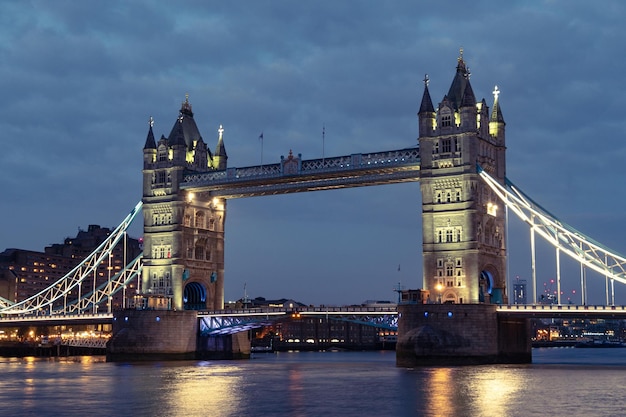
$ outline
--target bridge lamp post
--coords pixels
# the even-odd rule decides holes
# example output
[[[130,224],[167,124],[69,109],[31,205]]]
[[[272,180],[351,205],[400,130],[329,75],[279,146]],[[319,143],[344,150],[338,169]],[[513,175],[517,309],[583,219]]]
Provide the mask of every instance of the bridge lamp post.
[[[438,295],[438,303],[441,304],[442,302],[442,292],[443,286],[441,283],[437,283],[435,288],[436,288]]]

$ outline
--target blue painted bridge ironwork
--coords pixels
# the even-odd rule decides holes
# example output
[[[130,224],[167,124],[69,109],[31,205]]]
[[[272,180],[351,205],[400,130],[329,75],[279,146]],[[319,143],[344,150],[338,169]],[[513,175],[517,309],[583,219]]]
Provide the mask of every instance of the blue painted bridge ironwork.
[[[280,308],[261,308],[237,310],[226,310],[198,312],[200,323],[200,332],[204,335],[217,335],[232,334],[251,329],[271,325],[279,321],[311,317],[350,322],[384,329],[397,330],[397,324],[398,314],[395,306],[385,307],[372,307],[348,306],[346,307],[300,307],[296,310]]]

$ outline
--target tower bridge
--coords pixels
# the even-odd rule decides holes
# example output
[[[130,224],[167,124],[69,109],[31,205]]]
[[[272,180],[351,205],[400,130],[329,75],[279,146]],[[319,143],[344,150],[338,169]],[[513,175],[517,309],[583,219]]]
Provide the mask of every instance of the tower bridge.
[[[113,352],[136,345],[136,341],[155,332],[168,332],[170,345],[164,347],[154,340],[154,352],[185,351],[197,345],[192,339],[202,326],[206,335],[221,333],[221,322],[231,329],[242,329],[256,320],[249,315],[242,321],[232,312],[223,312],[225,279],[224,242],[228,199],[419,181],[422,205],[423,304],[400,304],[397,313],[400,336],[398,363],[409,364],[466,357],[479,362],[499,361],[522,362],[530,360],[528,317],[559,317],[569,315],[621,317],[622,310],[607,307],[601,310],[539,307],[510,308],[507,287],[506,206],[530,226],[533,261],[532,303],[537,303],[533,240],[536,232],[556,248],[558,272],[559,253],[565,253],[581,263],[581,287],[585,289],[584,274],[585,267],[605,275],[607,281],[626,283],[626,259],[559,221],[524,194],[506,178],[505,124],[499,101],[500,90],[495,87],[490,109],[485,99],[476,100],[466,64],[461,53],[450,88],[435,108],[430,94],[428,75],[424,79],[424,88],[417,116],[419,135],[416,147],[307,160],[292,152],[275,163],[240,168],[228,166],[223,126],[219,126],[215,151],[210,150],[197,127],[189,98],[184,100],[169,135],[156,140],[151,118],[143,151],[143,199],[109,240],[70,274],[36,296],[18,303],[0,298],[0,315],[5,317],[21,314],[47,315],[97,313],[100,306],[112,314],[110,295],[126,289],[130,280],[137,280],[136,292],[123,297],[134,310],[124,310],[122,320],[114,320]],[[113,278],[102,288],[83,289],[83,285],[124,235],[130,221],[141,210],[144,223],[144,256]],[[79,296],[74,302],[67,297],[77,288]],[[581,304],[586,304],[583,290]],[[197,311],[214,311],[204,315]]]

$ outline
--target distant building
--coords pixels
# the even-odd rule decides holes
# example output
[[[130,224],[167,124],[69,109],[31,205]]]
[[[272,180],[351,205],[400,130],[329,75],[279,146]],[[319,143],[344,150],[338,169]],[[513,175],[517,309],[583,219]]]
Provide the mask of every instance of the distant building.
[[[89,225],[88,230],[80,230],[74,238],[66,238],[63,243],[53,244],[47,247],[41,252],[12,248],[7,249],[0,254],[0,296],[12,302],[20,302],[44,290],[69,272],[99,246],[110,234],[113,230],[95,225]],[[95,280],[96,287],[105,282],[124,268],[124,260],[129,263],[142,252],[140,241],[129,237],[126,243],[126,257],[124,257],[124,247],[123,243],[118,244],[112,252],[110,270],[108,261],[104,262],[98,267]],[[113,307],[122,306],[122,293],[114,297]],[[83,294],[93,289],[93,279],[88,280],[83,289]],[[74,290],[69,295],[68,302],[78,296],[78,291]]]
[[[430,301],[430,292],[427,290],[419,289],[414,290],[405,290],[401,291],[401,297],[400,302],[403,304],[426,304],[431,302],[435,302],[435,300]],[[438,302],[442,302],[439,299]]]

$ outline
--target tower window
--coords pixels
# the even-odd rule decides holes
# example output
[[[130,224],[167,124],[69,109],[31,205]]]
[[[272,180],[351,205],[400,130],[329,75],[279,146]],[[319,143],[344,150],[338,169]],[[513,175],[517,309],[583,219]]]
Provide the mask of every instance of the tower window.
[[[444,139],[440,142],[442,142],[442,153],[448,153],[452,152],[451,144],[451,140],[449,139]]]
[[[445,115],[442,115],[441,120],[441,126],[443,127],[447,127],[451,126],[451,115],[449,114]]]

